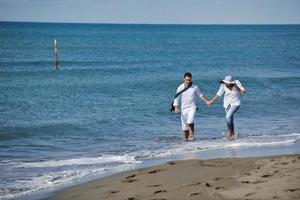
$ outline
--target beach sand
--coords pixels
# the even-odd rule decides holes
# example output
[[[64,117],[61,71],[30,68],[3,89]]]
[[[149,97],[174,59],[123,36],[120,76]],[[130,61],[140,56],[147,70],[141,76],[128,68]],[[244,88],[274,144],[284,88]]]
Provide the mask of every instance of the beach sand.
[[[64,199],[81,200],[87,199],[110,200],[190,200],[233,199],[300,199],[300,155],[292,155],[288,156],[281,156],[257,158],[231,158],[207,160],[197,160],[173,161],[162,165],[123,173],[69,188],[49,198],[52,200]]]

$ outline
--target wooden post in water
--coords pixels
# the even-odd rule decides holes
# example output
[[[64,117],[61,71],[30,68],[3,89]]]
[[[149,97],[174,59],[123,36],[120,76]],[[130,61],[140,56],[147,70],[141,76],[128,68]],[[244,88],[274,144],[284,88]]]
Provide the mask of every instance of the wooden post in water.
[[[55,38],[54,41],[54,61],[55,69],[58,70],[59,69],[58,62],[58,44]]]

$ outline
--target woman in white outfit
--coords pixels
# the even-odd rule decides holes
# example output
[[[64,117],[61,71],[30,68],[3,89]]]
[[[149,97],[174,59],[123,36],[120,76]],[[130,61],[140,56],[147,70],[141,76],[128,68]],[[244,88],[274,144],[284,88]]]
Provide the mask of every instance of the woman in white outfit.
[[[234,131],[234,120],[233,116],[234,114],[239,108],[241,104],[241,96],[245,94],[245,88],[244,88],[239,80],[234,80],[232,76],[228,74],[220,83],[220,87],[215,97],[210,100],[209,103],[210,104],[214,103],[216,100],[224,94],[224,98],[223,107],[225,108],[226,116],[225,116],[227,124],[228,131],[227,138],[230,140],[234,139],[235,132]]]
[[[175,112],[178,113],[180,112],[179,107],[179,100],[181,97],[181,116],[182,128],[184,135],[186,141],[193,141],[194,139],[194,118],[197,107],[195,101],[195,97],[197,96],[207,105],[208,105],[208,101],[201,92],[201,91],[198,86],[192,83],[192,74],[188,72],[184,74],[184,82],[178,87],[177,92],[178,93],[188,87],[190,87],[189,88],[176,98],[175,97],[173,105],[175,108]]]

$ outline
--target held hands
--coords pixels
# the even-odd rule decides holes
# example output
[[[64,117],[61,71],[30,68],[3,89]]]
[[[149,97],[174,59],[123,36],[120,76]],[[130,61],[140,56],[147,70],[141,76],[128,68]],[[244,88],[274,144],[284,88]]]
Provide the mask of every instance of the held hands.
[[[215,95],[211,100],[207,100],[206,103],[207,106],[211,106],[219,97],[218,95]]]
[[[213,106],[212,105],[214,102],[211,100],[208,101],[209,106]]]
[[[212,100],[208,100],[207,102],[206,100],[206,105],[210,107],[213,103],[213,101]]]
[[[212,100],[208,100],[203,96],[200,97],[200,98],[203,102],[204,103],[208,106],[211,106],[212,102]]]
[[[175,110],[174,111],[175,113],[179,113],[180,111],[178,106],[175,106]]]

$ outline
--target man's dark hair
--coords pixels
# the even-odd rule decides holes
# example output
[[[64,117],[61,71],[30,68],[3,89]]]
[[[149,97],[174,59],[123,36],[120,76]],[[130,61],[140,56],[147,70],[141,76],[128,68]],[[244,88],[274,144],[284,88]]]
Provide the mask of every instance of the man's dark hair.
[[[188,77],[192,78],[192,74],[190,72],[186,72],[184,75],[184,79],[186,77]]]

